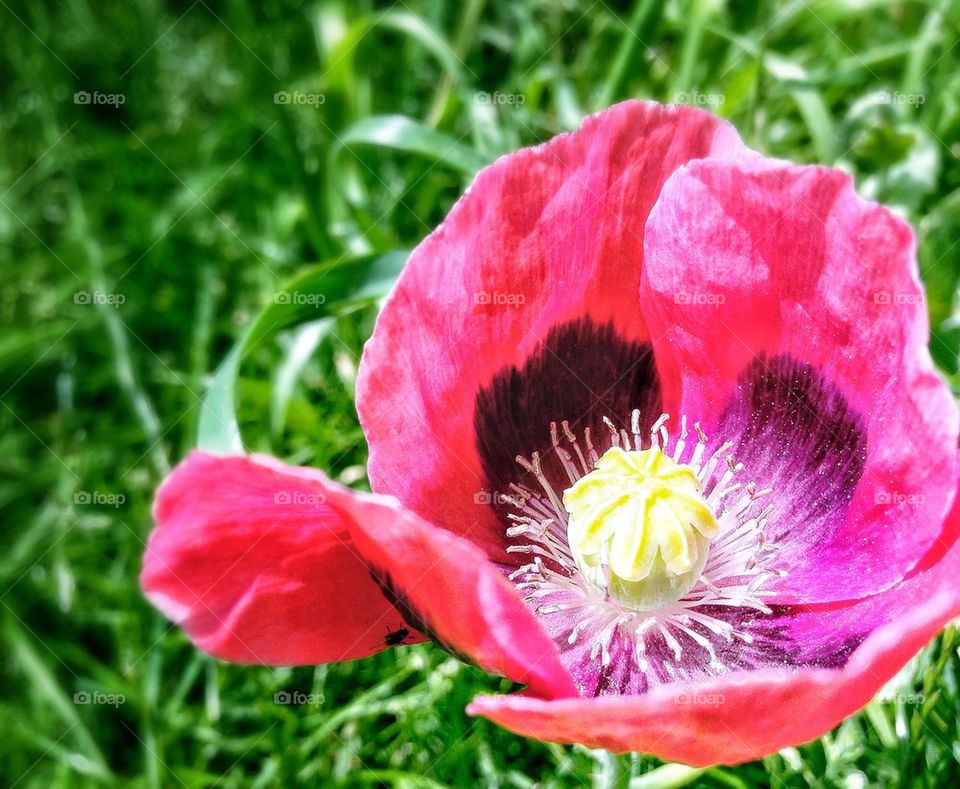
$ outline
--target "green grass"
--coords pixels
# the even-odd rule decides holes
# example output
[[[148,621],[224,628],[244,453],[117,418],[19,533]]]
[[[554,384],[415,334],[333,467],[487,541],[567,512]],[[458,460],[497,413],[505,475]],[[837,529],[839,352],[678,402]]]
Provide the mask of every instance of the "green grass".
[[[960,775],[960,661],[952,632],[927,649],[888,694],[817,742],[741,767],[699,771],[522,739],[462,712],[474,693],[510,688],[427,645],[391,651],[370,660],[295,670],[225,665],[200,654],[143,601],[136,582],[153,489],[164,474],[196,441],[203,399],[217,366],[285,281],[324,260],[411,248],[441,219],[476,167],[502,153],[576,126],[581,116],[625,97],[694,97],[732,120],[751,145],[771,155],[840,166],[854,173],[862,194],[896,205],[920,230],[920,256],[930,298],[933,357],[956,385],[959,333],[954,310],[960,259],[960,4],[953,2],[680,3],[475,0],[456,3],[159,3],[30,3],[0,2],[0,257],[5,285],[0,294],[0,505],[4,510],[0,554],[0,784],[27,787],[95,785],[156,786],[390,785],[595,786],[783,786],[950,785]],[[248,446],[321,467],[362,485],[365,449],[352,403],[356,365],[376,309],[348,276],[326,287],[331,323],[264,335],[250,345],[237,384],[238,420]],[[320,106],[273,103],[280,90],[323,95]],[[75,104],[76,91],[123,94],[123,104]],[[274,704],[280,690],[315,694],[311,705]],[[74,703],[82,692],[113,694],[116,705]],[[482,103],[480,91],[512,97],[503,104]],[[99,304],[76,303],[80,293],[98,294]]]

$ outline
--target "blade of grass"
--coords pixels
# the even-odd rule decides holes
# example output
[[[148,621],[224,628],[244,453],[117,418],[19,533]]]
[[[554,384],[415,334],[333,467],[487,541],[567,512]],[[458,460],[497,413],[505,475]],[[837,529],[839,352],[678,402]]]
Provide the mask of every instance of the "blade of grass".
[[[340,134],[332,154],[335,158],[344,148],[367,145],[400,152],[416,154],[451,167],[470,177],[488,161],[468,146],[462,144],[448,135],[435,131],[403,115],[389,115],[366,118],[350,126]]]
[[[209,364],[209,350],[212,337],[214,314],[214,287],[216,267],[206,260],[201,266],[198,275],[198,282],[190,348],[190,363],[189,388],[192,393],[200,393],[203,387],[203,377],[207,372]],[[200,412],[195,408],[190,408],[184,418],[184,423],[182,455],[192,446],[193,438],[196,435]]]
[[[694,781],[707,772],[707,768],[695,768],[680,764],[673,763],[663,765],[647,772],[631,781],[631,789],[673,789],[690,785]]]
[[[121,388],[126,395],[148,443],[147,453],[158,476],[164,476],[170,471],[170,462],[162,442],[163,434],[161,423],[151,399],[139,381],[125,328],[116,308],[103,299],[97,299],[94,305],[104,324],[112,348],[116,375]],[[108,293],[104,272],[104,262],[102,248],[90,228],[80,191],[75,185],[71,185],[68,195],[71,229],[71,234],[81,245],[87,264],[93,292]]]
[[[235,401],[239,367],[248,351],[283,329],[308,321],[315,321],[329,316],[342,315],[366,306],[385,295],[396,279],[408,255],[406,251],[394,251],[333,261],[318,265],[289,281],[271,303],[264,307],[218,368],[211,386],[203,400],[198,428],[197,446],[212,452],[231,453],[242,452],[242,442],[236,415]]]
[[[329,58],[330,65],[325,73],[325,81],[331,85],[341,85],[348,65],[357,54],[359,44],[378,28],[382,28],[403,34],[421,45],[436,58],[447,74],[458,82],[461,78],[461,60],[442,37],[419,17],[412,13],[399,11],[388,11],[382,14],[366,16],[352,23],[346,34],[341,38],[336,47],[331,50]]]
[[[55,677],[33,647],[28,637],[13,617],[4,616],[4,633],[18,662],[18,666],[29,680],[31,686],[63,720],[70,728],[71,733],[82,750],[84,755],[95,768],[96,776],[108,780],[112,774],[103,755],[89,729],[77,712],[76,707]]]
[[[481,17],[487,0],[468,0],[460,10],[459,21],[455,34],[452,49],[453,56],[461,63],[466,58],[477,29],[477,24]],[[452,93],[458,78],[452,73],[448,71],[444,76],[439,86],[432,106],[427,116],[426,125],[430,128],[436,128],[443,118],[448,110]]]
[[[634,5],[630,18],[626,23],[613,63],[594,106],[595,110],[603,109],[623,97],[627,82],[631,75],[631,68],[636,64],[638,51],[647,46],[645,42],[659,19],[664,4],[656,0],[638,0]]]
[[[270,412],[271,434],[277,439],[282,432],[288,408],[293,397],[296,384],[310,358],[333,326],[333,319],[325,319],[306,324],[297,330],[286,354],[277,368],[274,378]]]
[[[672,95],[691,91],[699,86],[693,84],[695,67],[710,6],[705,0],[693,0],[689,11],[685,16],[685,21],[681,46],[680,65],[672,84]]]

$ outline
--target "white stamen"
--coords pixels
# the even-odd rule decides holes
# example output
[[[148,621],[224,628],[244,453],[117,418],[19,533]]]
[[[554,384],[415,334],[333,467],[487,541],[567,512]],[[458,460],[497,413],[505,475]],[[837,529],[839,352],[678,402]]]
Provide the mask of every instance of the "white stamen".
[[[640,409],[630,411],[629,430],[619,429],[609,417],[602,417],[608,437],[601,447],[595,447],[589,426],[583,429],[582,444],[566,420],[550,423],[551,452],[543,458],[535,451],[528,459],[518,455],[517,464],[536,480],[538,491],[519,483],[510,484],[510,495],[500,497],[518,511],[509,515],[507,553],[529,556],[529,560],[507,576],[552,633],[571,647],[589,634],[589,657],[608,667],[614,659],[612,646],[617,635],[633,642],[628,654],[650,683],[663,682],[663,674],[672,679],[691,679],[699,669],[721,674],[732,667],[723,664],[718,646],[735,641],[751,646],[755,636],[709,610],[738,608],[769,615],[770,609],[763,601],[774,593],[770,587],[786,574],[774,565],[778,549],[766,539],[764,528],[773,509],[772,503],[752,514],[753,504],[773,490],[740,481],[745,466],[729,454],[734,442],[726,440],[706,457],[710,441],[698,422],[693,423],[697,441],[689,446],[687,417],[681,414],[679,434],[673,444],[665,426],[670,416],[662,413],[649,429],[651,447],[658,447],[675,461],[692,467],[702,486],[704,498],[716,515],[720,531],[711,543],[706,566],[695,587],[675,603],[647,612],[624,609],[609,595],[598,594],[597,587],[582,575],[573,558],[566,537],[567,513],[551,480],[566,479],[571,485],[592,471],[601,453],[612,445],[639,451],[643,448]],[[652,658],[662,670],[660,677],[650,673]],[[609,561],[601,562],[609,588]]]

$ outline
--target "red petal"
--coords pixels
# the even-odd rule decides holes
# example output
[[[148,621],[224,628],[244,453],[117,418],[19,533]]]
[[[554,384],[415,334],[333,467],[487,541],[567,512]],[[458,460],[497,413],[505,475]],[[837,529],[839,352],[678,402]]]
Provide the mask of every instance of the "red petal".
[[[330,503],[350,523],[356,546],[411,623],[452,651],[489,671],[528,685],[532,693],[553,697],[576,695],[572,679],[561,663],[556,646],[522,602],[515,588],[473,543],[431,525],[405,509],[392,497],[356,494],[343,490],[331,493]]]
[[[960,614],[960,594],[954,581],[960,571],[960,547],[954,547],[937,568],[884,594],[850,608],[841,614],[847,619],[881,617],[888,622],[865,640],[842,669],[766,670],[739,673],[690,686],[662,686],[645,695],[576,699],[542,700],[523,695],[479,697],[468,708],[468,713],[484,716],[519,734],[544,740],[606,748],[617,752],[636,751],[694,765],[733,764],[750,760],[817,738],[864,705],[949,621]]]
[[[354,547],[346,524],[326,502],[332,484],[318,471],[290,467],[266,457],[218,457],[196,451],[170,475],[158,492],[154,509],[155,529],[148,544],[140,581],[149,599],[172,620],[180,624],[198,647],[228,661],[277,665],[314,664],[367,656],[384,648],[386,634],[410,628],[383,595]],[[423,640],[411,630],[404,644]]]
[[[665,179],[680,165],[697,157],[742,155],[744,149],[732,127],[704,111],[628,101],[587,119],[577,133],[562,135],[545,144],[506,156],[481,172],[443,224],[414,251],[365,348],[357,386],[357,405],[370,447],[369,473],[373,489],[396,495],[405,505],[437,525],[479,541],[501,542],[503,532],[490,507],[476,507],[475,496],[486,487],[473,431],[476,394],[502,369],[522,365],[555,326],[589,316],[598,326],[613,321],[618,337],[627,342],[650,338],[636,302],[642,263],[644,223]]]
[[[732,163],[713,160],[690,163],[667,182],[647,224],[641,301],[652,332],[666,408],[702,420],[709,433],[737,388],[737,376],[760,356],[784,355],[813,366],[863,420],[867,438],[866,464],[845,518],[825,533],[807,534],[780,549],[789,573],[784,582],[785,599],[804,603],[854,598],[882,589],[902,577],[936,541],[956,490],[958,410],[948,390],[934,370],[927,350],[928,322],[918,278],[913,232],[886,208],[859,199],[848,176],[836,171],[771,162]],[[775,490],[770,500],[776,507],[807,506],[788,490]]]

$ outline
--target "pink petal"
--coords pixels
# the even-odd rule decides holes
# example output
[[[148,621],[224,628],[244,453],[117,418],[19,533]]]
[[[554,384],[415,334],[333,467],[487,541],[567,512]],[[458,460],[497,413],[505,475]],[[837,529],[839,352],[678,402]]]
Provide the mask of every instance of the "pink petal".
[[[694,765],[733,764],[750,760],[817,738],[864,705],[947,623],[960,614],[960,592],[955,581],[960,570],[960,544],[955,544],[936,566],[882,594],[825,616],[819,623],[819,629],[839,626],[839,620],[868,622],[881,625],[855,650],[843,669],[763,670],[737,673],[689,686],[661,686],[642,696],[545,700],[524,695],[479,697],[468,708],[468,713],[484,716],[513,731],[533,738],[625,751],[637,751]],[[960,507],[952,515],[951,532],[960,521]]]
[[[634,297],[640,282],[645,219],[668,175],[679,166],[696,157],[743,155],[745,150],[731,126],[704,111],[628,101],[586,120],[578,133],[562,135],[541,146],[517,151],[482,171],[442,225],[415,249],[365,348],[357,386],[357,405],[370,447],[370,482],[376,491],[394,494],[408,507],[438,525],[481,542],[500,542],[503,530],[491,507],[478,507],[475,500],[488,485],[478,453],[474,422],[476,397],[499,371],[520,365],[541,347],[552,329],[589,317],[597,326],[612,322],[622,342],[649,342],[649,334]]]
[[[184,629],[198,647],[218,657],[236,662],[290,665],[325,663],[370,655],[384,648],[387,634],[410,629],[403,643],[422,641],[384,597],[352,542],[347,525],[326,502],[333,484],[317,470],[293,468],[266,457],[218,457],[196,451],[173,472],[158,492],[154,510],[156,527],[150,537],[140,581],[150,601]]]
[[[552,697],[572,696],[576,693],[571,677],[561,663],[556,646],[522,602],[516,590],[478,547],[466,540],[431,525],[405,509],[392,497],[356,494],[345,490],[331,493],[330,504],[350,523],[354,541],[384,588],[411,623],[447,649],[487,670],[527,685],[532,693]]]
[[[844,498],[830,476],[851,457],[813,458],[806,472],[797,436],[778,446],[744,448],[745,477],[750,477],[750,453],[762,467],[780,452],[770,502],[799,521],[781,549],[782,566],[789,572],[782,585],[783,601],[808,602],[851,599],[884,588],[903,576],[936,541],[956,490],[958,410],[947,388],[934,371],[927,349],[928,323],[918,277],[913,234],[908,225],[884,208],[857,198],[849,177],[837,171],[772,162],[725,162],[713,160],[690,163],[667,182],[648,220],[641,302],[652,333],[667,408],[703,422],[708,433],[717,428],[724,407],[743,411],[736,424],[747,427],[750,406],[734,396],[750,383],[738,376],[777,357],[800,379],[820,376],[812,401],[817,412],[805,452],[835,440],[829,409],[848,408],[865,430],[865,463],[855,488]],[[802,507],[823,508],[830,505],[837,517],[801,519]],[[790,411],[789,390],[782,407]],[[814,478],[825,473],[825,485]]]

